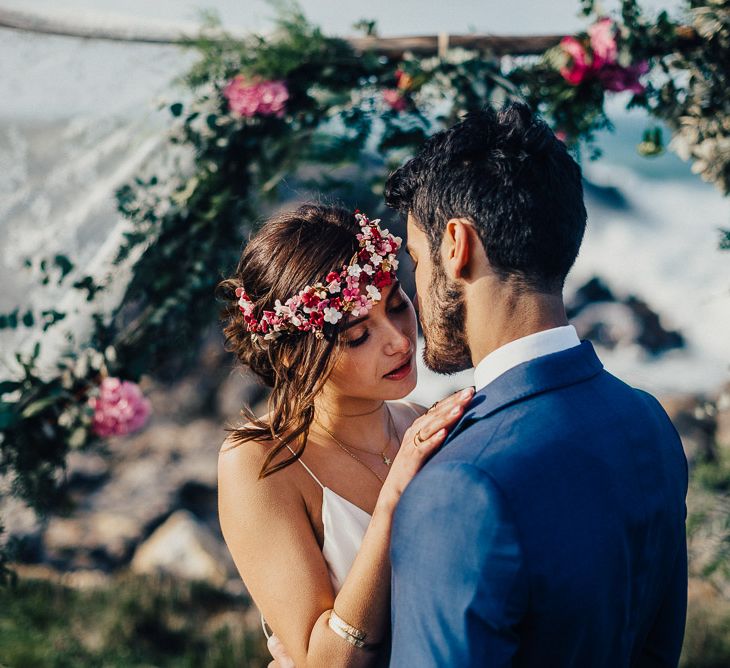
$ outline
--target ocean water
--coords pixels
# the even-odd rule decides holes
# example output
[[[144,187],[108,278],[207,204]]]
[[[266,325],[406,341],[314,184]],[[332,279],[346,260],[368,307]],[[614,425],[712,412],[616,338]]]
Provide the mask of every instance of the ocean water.
[[[6,66],[0,69],[0,311],[21,304],[79,306],[81,310],[69,326],[82,334],[87,315],[77,293],[37,287],[37,275],[22,266],[26,255],[68,253],[78,264],[80,274],[102,275],[110,269],[110,262],[126,224],[115,211],[114,189],[138,172],[141,165],[161,151],[168,115],[157,108],[161,99],[176,99],[170,82],[190,65],[194,56],[175,47],[107,43],[2,31],[0,58]],[[717,250],[718,228],[730,226],[730,201],[690,172],[690,167],[671,154],[655,159],[642,158],[634,150],[648,121],[640,112],[626,113],[618,96],[610,105],[617,132],[599,137],[606,154],[601,160],[583,165],[586,179],[599,187],[587,187],[589,226],[582,250],[568,283],[568,293],[595,275],[601,276],[619,297],[634,293],[661,315],[664,326],[682,331],[688,342],[688,347],[651,359],[634,346],[599,351],[607,368],[626,380],[655,392],[712,391],[730,378],[730,254]],[[414,398],[428,404],[452,388],[472,383],[469,372],[453,378],[436,377],[424,369]],[[31,345],[32,337],[15,338],[7,332],[0,334],[0,377],[12,368],[12,354],[18,345]],[[56,335],[44,337],[48,363],[64,341]],[[108,306],[114,305],[125,279],[122,271],[105,299]]]

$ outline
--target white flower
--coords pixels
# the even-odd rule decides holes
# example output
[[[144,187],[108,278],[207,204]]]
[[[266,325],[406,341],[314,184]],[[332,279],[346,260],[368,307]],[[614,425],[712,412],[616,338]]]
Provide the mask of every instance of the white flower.
[[[341,292],[341,287],[339,281],[332,281],[327,287],[328,290],[330,294],[336,294],[340,292]]]
[[[342,317],[342,313],[338,310],[329,306],[328,308],[324,309],[324,321],[332,324],[336,324]]]
[[[281,304],[280,300],[277,299],[275,303],[274,310],[277,316],[282,317],[288,317],[291,313],[290,308]]]
[[[374,254],[373,256],[372,254],[371,260],[372,264],[377,267],[378,266],[382,263],[384,258],[378,254]]]
[[[366,289],[367,291],[368,297],[374,301],[377,301],[381,299],[381,294],[377,287],[373,285],[368,285]]]
[[[370,242],[366,244],[365,249],[367,252],[371,253],[371,254],[376,252],[376,250],[375,245],[371,242]]]
[[[374,268],[371,265],[367,264],[369,265],[364,265],[362,268],[363,271],[370,276],[372,276],[374,272]]]
[[[349,267],[348,271],[348,275],[356,277],[359,277],[362,271],[362,269],[359,264],[356,263]]]

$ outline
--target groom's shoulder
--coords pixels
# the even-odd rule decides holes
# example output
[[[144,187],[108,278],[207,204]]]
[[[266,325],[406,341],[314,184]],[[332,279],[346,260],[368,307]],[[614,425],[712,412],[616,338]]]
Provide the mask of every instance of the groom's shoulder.
[[[530,463],[538,465],[542,457],[552,457],[568,442],[588,443],[595,440],[623,439],[627,428],[650,431],[663,439],[679,442],[676,431],[659,401],[649,393],[631,386],[603,369],[599,374],[582,383],[524,397],[507,402],[493,410],[480,409],[478,404],[466,414],[443,448],[433,459],[434,463],[460,461],[489,469],[497,468],[502,461],[510,469]],[[490,391],[488,386],[484,391],[485,398]]]

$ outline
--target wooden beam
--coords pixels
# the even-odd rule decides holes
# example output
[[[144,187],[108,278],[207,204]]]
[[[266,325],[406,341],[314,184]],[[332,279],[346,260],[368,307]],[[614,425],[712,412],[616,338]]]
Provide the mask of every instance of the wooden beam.
[[[445,48],[459,47],[491,52],[498,56],[509,55],[537,55],[558,44],[563,35],[479,35],[475,34],[449,35],[443,33],[439,35],[388,37],[354,37],[344,38],[357,52],[372,51],[397,59],[407,51],[424,56],[443,52]],[[88,39],[155,44],[190,44],[200,36],[200,30],[183,27],[127,26],[109,26],[105,27],[85,24],[76,24],[66,19],[48,17],[16,10],[0,9],[0,28],[44,34]],[[695,31],[689,26],[678,26],[677,34],[684,47],[696,46],[700,41]],[[227,32],[227,36],[243,39],[249,32]],[[205,36],[215,41],[217,35],[213,33]]]
[[[407,50],[422,56],[439,52],[439,38],[442,45],[493,51],[499,55],[508,54],[516,55],[539,54],[560,41],[561,35],[525,36],[503,36],[467,34],[455,35],[408,36],[383,38],[375,37],[358,37],[344,38],[357,51],[371,50],[392,57],[399,57]],[[157,44],[185,44],[195,40],[200,34],[187,28],[174,28],[147,26],[104,26],[73,23],[67,19],[53,18],[16,10],[0,9],[0,28],[51,35],[100,40]],[[243,38],[247,33],[235,32],[231,36]]]

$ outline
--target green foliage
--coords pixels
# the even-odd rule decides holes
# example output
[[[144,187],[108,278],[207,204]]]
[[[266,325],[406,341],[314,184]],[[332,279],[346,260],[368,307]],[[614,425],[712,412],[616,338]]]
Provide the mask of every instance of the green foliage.
[[[159,666],[201,668],[228,668],[232,666],[265,666],[267,654],[264,637],[258,624],[252,629],[245,626],[249,602],[229,596],[202,583],[187,583],[161,578],[126,576],[115,579],[107,586],[84,590],[76,590],[53,582],[23,578],[12,587],[0,589],[0,663],[18,668],[37,668],[71,666]]]

